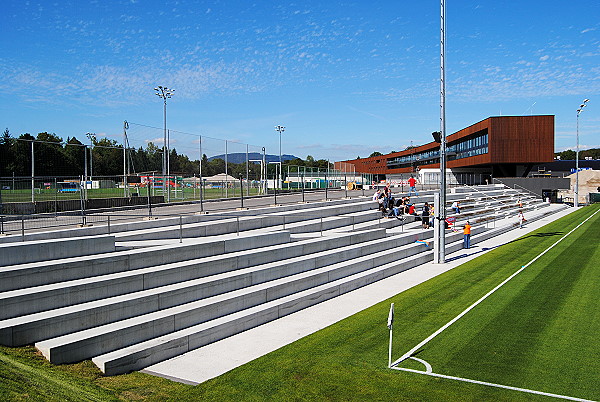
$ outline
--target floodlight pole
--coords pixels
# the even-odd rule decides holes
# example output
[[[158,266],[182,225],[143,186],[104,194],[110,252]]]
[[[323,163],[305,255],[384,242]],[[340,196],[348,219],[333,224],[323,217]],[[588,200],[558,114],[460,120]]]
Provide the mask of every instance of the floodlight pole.
[[[279,181],[282,187],[282,160],[281,141],[281,133],[285,131],[285,127],[280,125],[276,125],[278,126],[275,126],[275,130],[279,132],[279,160],[280,168],[279,177]]]
[[[574,207],[578,207],[579,193],[578,191],[579,187],[579,131],[579,116],[581,112],[581,108],[577,110],[576,127],[576,178],[575,189],[574,194],[575,192],[574,203]]]
[[[579,116],[583,110],[589,100],[585,98],[583,102],[577,110],[576,139],[576,179],[575,190],[574,207],[579,207]]]
[[[438,227],[438,236],[436,243],[436,251],[437,258],[436,263],[445,263],[445,225],[446,213],[445,209],[446,203],[446,130],[445,107],[445,49],[446,35],[445,0],[441,0],[440,37],[441,56],[440,61],[440,135],[441,139],[440,148],[440,178],[439,201],[439,206],[437,210],[438,220],[435,226]]]
[[[124,121],[123,128],[124,132],[123,133],[123,181],[124,197],[127,197],[127,166],[126,162],[127,136],[127,131],[129,127],[128,121]],[[150,192],[149,182],[147,182],[148,198],[149,196],[149,190]]]
[[[166,118],[167,99],[172,97],[174,90],[163,86],[159,86],[155,88],[156,95],[163,99],[163,120],[164,124],[163,143],[163,164],[162,168],[163,182],[163,194],[167,183],[166,179],[168,158],[168,150],[167,127],[167,116]],[[167,202],[171,201],[170,200],[170,191],[168,191],[167,198]]]
[[[93,180],[93,149],[94,143],[93,145],[93,140],[95,140],[95,135],[92,133],[87,132],[86,135],[90,141],[90,170],[89,179],[91,183]]]

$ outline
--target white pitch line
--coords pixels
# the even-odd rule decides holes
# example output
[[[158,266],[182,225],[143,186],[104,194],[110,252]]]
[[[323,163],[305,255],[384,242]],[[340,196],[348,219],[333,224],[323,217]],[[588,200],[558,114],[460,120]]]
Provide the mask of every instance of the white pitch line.
[[[493,387],[528,393],[546,396],[568,400],[574,401],[587,402],[595,402],[590,400],[573,397],[557,394],[550,393],[523,388],[515,387],[487,382],[469,379],[460,377],[451,376],[429,372],[425,372],[406,368],[396,367],[392,367],[392,369],[436,377],[453,380],[471,383]]]
[[[462,317],[488,297],[509,281],[533,263],[555,246],[599,212],[599,209],[578,225],[537,256],[506,279],[458,315],[424,340],[409,351],[404,354],[403,356],[392,363],[391,368],[395,366],[408,358],[418,350]]]
[[[426,370],[426,373],[432,373],[432,366],[426,361],[422,359],[412,356],[410,358],[417,361],[421,363],[425,366]]]

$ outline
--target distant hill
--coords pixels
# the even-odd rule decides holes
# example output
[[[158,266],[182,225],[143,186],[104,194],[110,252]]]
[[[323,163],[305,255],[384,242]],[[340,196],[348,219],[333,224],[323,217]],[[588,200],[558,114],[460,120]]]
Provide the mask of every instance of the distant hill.
[[[227,153],[227,159],[228,163],[234,163],[236,164],[245,163],[246,159],[246,153]],[[263,154],[256,152],[249,152],[248,155],[248,159],[253,160],[262,160]],[[265,158],[267,162],[279,162],[279,155],[274,155],[266,154]],[[292,160],[297,158],[296,156],[287,154],[282,154],[282,161],[287,161]],[[209,162],[215,159],[220,159],[225,160],[225,154],[221,154],[208,158]]]

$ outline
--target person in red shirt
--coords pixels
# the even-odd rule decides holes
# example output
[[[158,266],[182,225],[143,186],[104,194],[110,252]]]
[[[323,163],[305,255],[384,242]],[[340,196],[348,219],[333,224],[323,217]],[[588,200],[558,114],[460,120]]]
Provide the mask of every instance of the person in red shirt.
[[[410,196],[413,191],[417,197],[418,195],[418,191],[417,193],[416,186],[417,180],[411,175],[412,176],[408,179],[409,189],[408,195]]]

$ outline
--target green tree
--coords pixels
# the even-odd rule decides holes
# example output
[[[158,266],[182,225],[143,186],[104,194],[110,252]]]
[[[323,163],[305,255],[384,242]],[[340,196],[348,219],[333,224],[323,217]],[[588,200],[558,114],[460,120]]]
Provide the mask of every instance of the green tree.
[[[6,128],[3,133],[0,139],[0,160],[2,161],[0,164],[0,177],[5,176],[11,176],[15,169],[15,156],[13,150],[15,143],[15,139],[10,136],[9,128]]]
[[[40,132],[35,139],[38,141],[34,143],[35,167],[35,172],[36,176],[61,176],[66,174],[66,167],[64,163],[66,157],[62,143],[62,138],[56,135],[45,132]]]
[[[96,139],[95,137],[92,137],[93,149],[91,153],[93,159],[92,163],[93,167],[93,176],[117,176],[123,174],[123,150],[119,145],[116,140],[111,140],[107,138]]]
[[[77,138],[73,137],[71,138],[67,137],[66,143],[64,147],[65,164],[67,173],[64,176],[77,177],[84,173],[84,150],[85,148],[81,142]]]
[[[560,158],[562,160],[572,160],[576,159],[576,152],[571,150],[566,150],[557,154]]]

